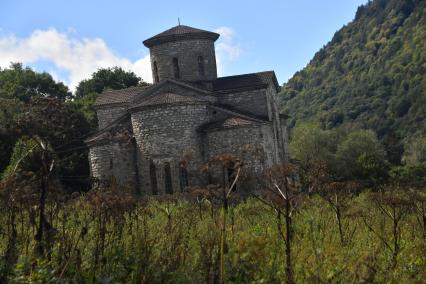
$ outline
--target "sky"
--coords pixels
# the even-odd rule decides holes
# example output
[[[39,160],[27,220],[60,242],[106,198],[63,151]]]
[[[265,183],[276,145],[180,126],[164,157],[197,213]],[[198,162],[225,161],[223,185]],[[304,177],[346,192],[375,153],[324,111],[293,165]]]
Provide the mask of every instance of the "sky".
[[[63,81],[73,91],[81,80],[90,78],[91,74],[100,68],[119,66],[129,71],[133,71],[145,81],[152,82],[152,78],[149,57],[149,50],[143,46],[142,41],[178,24],[178,17],[181,24],[220,33],[221,37],[216,42],[216,53],[218,64],[218,76],[224,76],[274,70],[280,84],[284,83],[297,71],[303,68],[320,48],[330,41],[335,32],[354,18],[358,6],[365,4],[368,0],[244,0],[199,0],[157,1],[133,0],[112,1],[108,0],[76,0],[72,1],[58,0],[0,0],[0,68],[7,68],[11,62],[21,62],[39,72],[45,71],[50,73],[55,80]]]

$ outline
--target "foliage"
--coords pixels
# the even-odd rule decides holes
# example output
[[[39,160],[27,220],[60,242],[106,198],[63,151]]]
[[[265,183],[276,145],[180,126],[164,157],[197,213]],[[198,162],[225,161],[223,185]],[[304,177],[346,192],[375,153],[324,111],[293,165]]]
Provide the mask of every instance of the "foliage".
[[[89,173],[86,147],[82,139],[88,134],[90,128],[82,115],[71,105],[65,104],[55,99],[47,98],[32,98],[29,102],[22,104],[12,100],[4,100],[5,104],[0,107],[7,109],[9,105],[21,110],[19,113],[15,113],[5,119],[7,123],[0,125],[0,135],[7,137],[4,142],[3,139],[0,144],[6,151],[1,153],[0,160],[5,163],[0,164],[0,171],[4,171],[7,165],[14,163],[10,160],[13,147],[21,138],[30,137],[38,137],[49,142],[58,158],[57,161],[58,172],[65,187],[75,190],[86,190]]]
[[[75,107],[78,111],[84,115],[85,120],[89,123],[90,127],[92,130],[96,130],[98,125],[98,123],[95,109],[94,108],[94,104],[98,95],[100,95],[97,93],[90,93],[79,99],[76,99],[72,101],[68,102],[68,104]]]
[[[339,160],[342,167],[344,177],[349,178],[357,178],[361,180],[372,179],[378,179],[383,178],[386,174],[385,152],[375,133],[370,130],[358,130],[347,135],[338,146],[336,154],[337,160]]]
[[[31,222],[33,214],[24,207],[16,211],[16,249],[20,252],[9,268],[6,279],[4,269],[0,270],[1,278],[12,283],[85,283],[109,282],[118,283],[219,283],[219,266],[220,237],[222,229],[220,207],[204,201],[200,218],[198,204],[181,196],[167,196],[154,198],[139,198],[126,194],[126,189],[113,186],[109,189],[98,190],[86,195],[72,194],[59,208],[53,203],[48,203],[46,209],[49,222],[55,226],[55,236],[51,241],[49,255],[41,258],[34,253],[34,226]],[[408,203],[394,203],[392,198],[382,198],[376,194],[364,193],[347,199],[353,209],[344,213],[343,226],[348,229],[343,247],[341,243],[333,212],[325,200],[316,195],[304,195],[302,205],[292,213],[292,257],[295,283],[421,283],[425,277],[426,263],[423,230],[418,224],[417,213],[404,207],[397,207],[398,225],[394,227],[391,217],[384,216],[388,206],[415,206],[410,198],[404,198]],[[229,206],[228,215],[226,261],[226,283],[282,283],[286,280],[284,244],[277,225],[277,211],[257,199],[249,199]],[[0,255],[5,255],[9,237],[13,233],[2,198],[0,216],[2,223],[0,238]],[[393,242],[395,228],[397,235],[397,247]],[[6,259],[1,257],[0,267],[4,267]]]
[[[392,167],[389,174],[392,182],[399,184],[401,183],[406,184],[410,184],[414,186],[426,184],[426,163],[420,163],[415,165],[410,165],[398,166]]]
[[[332,154],[336,152],[337,137],[335,137],[335,133],[329,130],[323,130],[318,124],[310,123],[298,123],[296,127],[292,129],[290,142],[289,146],[292,157],[304,162],[308,162],[314,160],[323,160],[332,163],[334,158]]]
[[[23,68],[22,64],[18,63],[12,63],[10,67],[2,70],[0,68],[0,98],[13,99],[18,99],[27,102],[33,97],[43,97],[56,98],[62,101],[71,98],[71,94],[66,86],[60,82],[55,82],[50,74],[45,72],[41,73],[36,72],[27,67]]]
[[[325,162],[333,177],[338,180],[344,180],[348,181],[353,180],[363,181],[371,185],[386,182],[387,176],[388,164],[383,146],[378,139],[375,133],[371,130],[367,130],[359,129],[350,125],[345,125],[332,129],[322,129],[319,124],[307,123],[299,123],[291,130],[291,137],[289,146],[292,157],[300,162],[303,170],[306,172],[313,163],[319,161]]]
[[[81,81],[76,88],[74,99],[70,104],[75,105],[78,110],[83,113],[86,119],[89,123],[92,129],[96,129],[97,123],[96,114],[93,105],[98,95],[104,91],[110,89],[114,90],[123,89],[135,86],[145,86],[149,85],[145,82],[133,72],[125,71],[120,67],[115,67],[111,68],[102,68],[92,74],[91,78]]]
[[[391,162],[399,164],[402,153],[402,140],[406,137],[424,134],[426,130],[426,95],[425,65],[426,59],[426,51],[424,43],[426,39],[426,2],[421,0],[373,0],[360,7],[353,21],[336,32],[332,40],[318,52],[307,66],[292,77],[283,87],[281,93],[282,110],[291,116],[290,126],[301,120],[318,121],[324,128],[328,129],[353,123],[357,124],[362,128],[373,129],[386,147]]]
[[[426,136],[422,136],[424,137],[414,137],[410,139],[405,143],[404,148],[403,160],[404,164],[409,165],[416,165],[422,163],[426,163]]]
[[[17,99],[4,99],[0,98],[0,174],[9,163],[10,156],[12,152],[14,145],[16,142],[16,137],[10,134],[15,127],[15,123],[17,118],[25,109],[25,104]]]
[[[39,169],[40,165],[36,160],[36,156],[40,149],[39,143],[34,139],[23,138],[18,140],[15,145],[12,152],[11,159],[9,164],[3,173],[2,178],[6,178],[24,169],[35,171]]]
[[[119,67],[115,67],[113,68],[103,68],[93,73],[91,78],[81,81],[78,85],[76,89],[75,96],[78,99],[82,98],[89,94],[96,93],[100,94],[107,89],[123,89],[134,86],[142,85],[146,84],[133,72],[128,72]]]

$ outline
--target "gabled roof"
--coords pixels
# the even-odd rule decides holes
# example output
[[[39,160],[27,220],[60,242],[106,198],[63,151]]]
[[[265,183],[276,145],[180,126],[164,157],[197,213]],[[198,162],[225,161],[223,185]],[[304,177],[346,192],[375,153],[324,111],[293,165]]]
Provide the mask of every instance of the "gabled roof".
[[[173,93],[164,93],[162,94],[157,94],[146,99],[136,106],[133,108],[138,108],[148,106],[162,105],[166,104],[183,103],[201,102],[205,102],[208,100],[204,100],[190,96],[181,95]]]
[[[133,87],[125,89],[117,90],[110,90],[106,91],[99,95],[94,104],[95,108],[98,107],[123,104],[137,104],[142,100],[148,97],[157,90],[163,86],[167,84],[173,84],[201,93],[210,100],[215,100],[212,92],[208,90],[197,87],[192,84],[189,84],[184,82],[171,79],[167,79],[158,83],[149,86],[141,87]]]
[[[181,87],[189,89],[195,92],[197,92],[203,94],[203,96],[209,96],[213,99],[214,93],[199,86],[182,81],[176,80],[170,78],[166,78],[168,79],[163,80],[156,84],[152,85],[152,88],[147,89],[145,93],[143,94],[145,95],[153,93],[165,85],[169,84],[173,84]],[[135,97],[133,101],[134,102],[140,101],[141,98],[144,98],[142,97]]]
[[[274,71],[266,71],[264,72],[252,73],[246,74],[223,77],[217,78],[213,83],[213,91],[230,91],[239,89],[250,88],[266,88],[269,84],[273,84],[278,93],[280,87],[276,78]]]
[[[166,42],[182,40],[189,39],[210,39],[214,41],[219,37],[219,34],[212,32],[199,29],[183,25],[178,25],[152,37],[142,42],[147,48]]]
[[[239,117],[228,117],[228,118],[218,121],[213,122],[205,125],[202,128],[202,130],[209,130],[224,129],[236,127],[253,125],[257,123],[257,122]]]
[[[257,117],[250,114],[243,113],[239,111],[233,110],[219,106],[210,104],[208,108],[221,112],[226,115],[226,118],[221,120],[210,122],[200,126],[199,131],[207,131],[211,130],[224,129],[234,127],[245,126],[257,124],[268,123],[268,120]]]
[[[97,98],[94,104],[95,107],[106,105],[117,104],[127,103],[131,102],[133,98],[141,94],[153,86],[147,86],[149,87],[143,86],[145,87],[133,87],[125,89],[117,90],[111,90],[105,91],[97,97]]]

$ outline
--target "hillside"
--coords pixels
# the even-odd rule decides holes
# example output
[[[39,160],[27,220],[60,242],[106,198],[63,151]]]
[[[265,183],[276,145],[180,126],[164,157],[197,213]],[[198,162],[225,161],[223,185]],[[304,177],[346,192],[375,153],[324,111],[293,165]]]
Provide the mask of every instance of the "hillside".
[[[426,78],[425,74],[426,64],[426,1],[416,0],[376,0],[359,7],[354,20],[335,33],[333,39],[319,51],[305,68],[294,75],[283,87],[280,95],[283,111],[291,116],[290,126],[294,126],[295,122],[305,120],[318,121],[326,128],[333,128],[343,124],[355,123],[364,128],[373,128],[388,148],[400,143],[408,136],[416,136],[426,133]]]

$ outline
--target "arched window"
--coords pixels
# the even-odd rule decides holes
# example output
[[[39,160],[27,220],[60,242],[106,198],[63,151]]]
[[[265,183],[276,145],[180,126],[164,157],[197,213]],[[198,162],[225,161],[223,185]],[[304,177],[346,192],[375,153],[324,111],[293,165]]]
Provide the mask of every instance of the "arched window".
[[[198,62],[198,70],[199,76],[203,76],[205,75],[204,66],[204,61],[202,56],[198,56],[197,60]]]
[[[173,68],[174,78],[179,79],[180,79],[180,72],[178,63],[178,59],[177,58],[173,58]]]
[[[189,184],[188,180],[187,163],[184,161],[183,161],[179,163],[179,177],[181,192],[184,192],[188,186]]]
[[[172,182],[171,171],[170,165],[169,163],[165,163],[164,167],[164,171],[165,187],[165,192],[168,194],[173,194]]]
[[[158,62],[154,61],[154,81],[155,83],[159,82],[159,78],[158,71],[157,63]]]
[[[157,181],[156,172],[156,168],[153,162],[151,160],[150,167],[150,174],[151,186],[153,196],[158,194]]]

